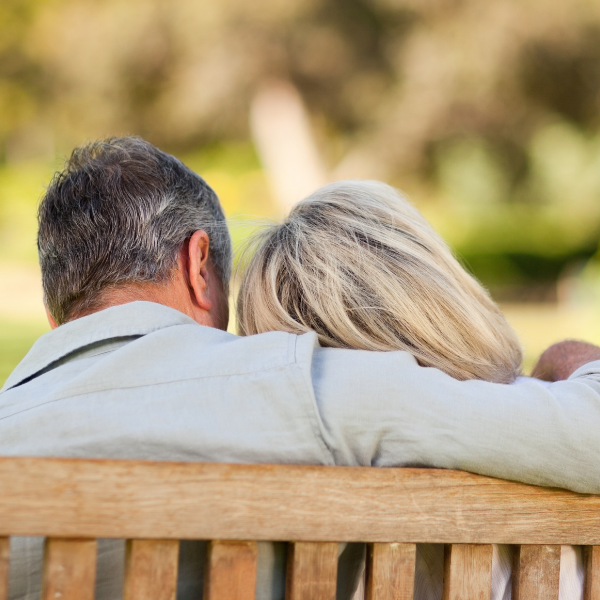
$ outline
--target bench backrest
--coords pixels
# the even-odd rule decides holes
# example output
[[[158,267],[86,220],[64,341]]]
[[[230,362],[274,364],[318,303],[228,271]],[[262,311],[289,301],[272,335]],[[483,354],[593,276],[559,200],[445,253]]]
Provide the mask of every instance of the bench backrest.
[[[250,600],[254,598],[257,550],[256,540],[291,541],[288,561],[287,598],[291,600],[335,600],[338,542],[368,542],[366,596],[368,600],[405,600],[413,597],[416,543],[445,543],[444,600],[477,600],[490,598],[492,543],[518,545],[513,574],[513,600],[558,599],[560,544],[585,545],[585,600],[600,600],[600,497],[513,483],[461,472],[430,469],[389,469],[264,465],[245,465],[56,459],[0,458],[0,600],[7,596],[9,536],[46,536],[43,583],[43,600],[93,600],[96,562],[96,538],[128,539],[124,591],[124,600],[175,600],[179,539],[210,540],[205,579],[206,600]]]

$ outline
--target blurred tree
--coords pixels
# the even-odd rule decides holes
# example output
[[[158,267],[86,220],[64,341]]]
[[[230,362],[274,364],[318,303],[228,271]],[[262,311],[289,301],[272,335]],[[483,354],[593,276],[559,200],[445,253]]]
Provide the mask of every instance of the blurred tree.
[[[85,139],[134,132],[172,151],[187,152],[207,144],[250,139],[249,107],[266,80],[287,80],[302,96],[326,162],[334,177],[373,177],[389,180],[428,199],[424,209],[481,277],[530,281],[536,272],[552,283],[567,264],[594,254],[600,232],[600,2],[588,0],[561,3],[542,0],[257,0],[251,3],[239,0],[4,0],[0,5],[0,163],[52,155]]]
[[[119,0],[5,0],[0,8],[0,72],[2,107],[0,135],[4,144],[25,127],[44,124],[61,143],[117,131],[134,131],[175,149],[217,139],[248,137],[247,112],[252,97],[265,78],[289,79],[299,89],[320,127],[345,139],[346,166],[351,165],[355,154],[366,156],[359,164],[387,173],[428,167],[429,147],[455,135],[480,136],[504,153],[522,147],[542,124],[557,117],[583,128],[598,128],[600,94],[600,4],[586,0],[575,0],[567,6],[542,0],[422,0],[258,0],[250,4],[239,0],[131,0],[125,4]],[[521,161],[508,161],[508,168],[522,169]]]

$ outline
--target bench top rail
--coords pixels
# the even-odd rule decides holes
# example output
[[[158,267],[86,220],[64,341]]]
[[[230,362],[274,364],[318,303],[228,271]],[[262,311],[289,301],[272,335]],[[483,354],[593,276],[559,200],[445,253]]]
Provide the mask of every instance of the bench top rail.
[[[154,539],[288,540],[312,542],[411,542],[487,544],[559,544],[600,545],[600,497],[526,485],[461,472],[432,469],[258,465],[32,458],[0,458],[0,535],[39,535],[48,537]]]

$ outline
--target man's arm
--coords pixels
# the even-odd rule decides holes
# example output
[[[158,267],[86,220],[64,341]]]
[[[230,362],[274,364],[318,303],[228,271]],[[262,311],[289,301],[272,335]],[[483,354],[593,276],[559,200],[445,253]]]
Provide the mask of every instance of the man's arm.
[[[337,465],[436,467],[461,470],[540,485],[566,488],[585,493],[600,493],[600,360],[588,362],[599,356],[586,345],[572,355],[566,352],[567,346],[561,344],[544,356],[548,376],[559,378],[571,373],[568,379],[547,385],[526,377],[509,386],[477,380],[459,381],[434,368],[420,367],[412,356],[404,352],[373,352],[319,348],[314,351],[312,378],[323,435]]]
[[[552,382],[564,380],[568,379],[577,369],[589,363],[600,360],[600,347],[581,341],[569,340],[565,340],[552,345],[541,355],[532,372],[532,377]]]

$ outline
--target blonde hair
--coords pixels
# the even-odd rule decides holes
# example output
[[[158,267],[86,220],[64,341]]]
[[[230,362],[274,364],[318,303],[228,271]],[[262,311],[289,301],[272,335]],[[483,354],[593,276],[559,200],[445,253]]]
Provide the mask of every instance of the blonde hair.
[[[416,209],[391,186],[374,181],[342,181],[325,186],[295,206],[286,220],[262,234],[243,278],[237,304],[238,322],[242,335],[277,330],[300,334],[315,331],[322,346],[383,351],[404,350],[412,354],[421,365],[435,367],[460,380],[477,379],[509,384],[521,372],[522,352],[517,337],[485,289],[461,267],[446,244]]]

